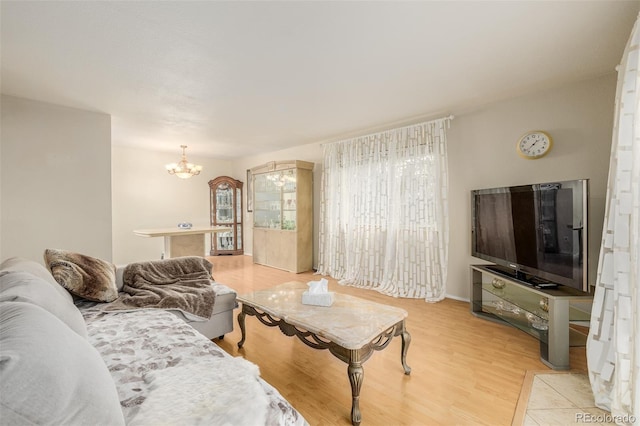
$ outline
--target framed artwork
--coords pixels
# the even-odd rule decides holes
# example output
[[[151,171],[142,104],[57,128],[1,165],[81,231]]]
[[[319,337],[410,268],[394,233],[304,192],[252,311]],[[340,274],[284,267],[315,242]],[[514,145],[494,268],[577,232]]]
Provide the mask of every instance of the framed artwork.
[[[247,169],[246,172],[246,182],[247,208],[247,212],[252,212],[253,210],[253,185],[251,169]]]

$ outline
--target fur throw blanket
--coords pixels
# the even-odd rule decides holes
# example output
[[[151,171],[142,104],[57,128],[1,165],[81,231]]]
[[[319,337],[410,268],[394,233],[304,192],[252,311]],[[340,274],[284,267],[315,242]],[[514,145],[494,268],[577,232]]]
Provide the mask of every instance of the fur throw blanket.
[[[118,299],[104,307],[104,311],[122,311],[152,308],[181,311],[190,320],[206,321],[211,317],[215,296],[211,283],[212,278],[211,274],[212,264],[202,257],[190,256],[162,260],[132,263],[125,267],[123,278],[124,285]]]
[[[149,385],[149,394],[140,407],[140,411],[127,423],[131,426],[147,426],[187,424],[197,426],[230,426],[234,425],[261,426],[266,424],[269,400],[259,381],[259,370],[256,365],[239,357],[230,359],[226,357],[211,357],[205,362],[193,362],[147,373],[144,379]],[[213,372],[216,374],[201,374]]]

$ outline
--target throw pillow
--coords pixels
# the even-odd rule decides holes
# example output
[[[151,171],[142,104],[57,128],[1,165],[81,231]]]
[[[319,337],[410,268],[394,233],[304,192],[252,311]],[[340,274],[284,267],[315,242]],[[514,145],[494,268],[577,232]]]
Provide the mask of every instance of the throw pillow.
[[[0,276],[0,302],[9,301],[25,302],[37,305],[54,315],[82,337],[86,338],[87,334],[85,322],[78,308],[69,300],[58,293],[53,286],[43,279],[26,272],[7,272]],[[57,283],[54,286],[64,291]],[[69,296],[69,293],[65,291],[66,295]]]
[[[38,277],[43,279],[53,287],[59,294],[70,302],[73,302],[72,296],[68,291],[61,287],[51,274],[51,272],[41,264],[32,260],[18,257],[13,257],[8,259],[7,259],[0,264],[0,275],[7,272],[18,271],[30,273]]]
[[[0,418],[3,424],[104,425],[125,425],[116,387],[108,370],[97,350],[53,315],[36,305],[20,302],[0,302],[0,380]]]
[[[88,300],[99,302],[111,302],[119,296],[115,281],[116,269],[114,264],[89,256],[64,250],[52,249],[46,249],[44,255],[45,263],[49,268],[56,281],[70,292],[75,295]]]

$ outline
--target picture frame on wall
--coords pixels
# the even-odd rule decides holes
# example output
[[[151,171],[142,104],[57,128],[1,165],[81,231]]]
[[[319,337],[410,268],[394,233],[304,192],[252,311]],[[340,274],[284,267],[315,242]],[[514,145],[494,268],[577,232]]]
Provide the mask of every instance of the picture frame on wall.
[[[252,212],[253,210],[253,185],[251,169],[247,169],[246,172],[246,185],[247,191],[246,189],[247,201],[247,212]]]

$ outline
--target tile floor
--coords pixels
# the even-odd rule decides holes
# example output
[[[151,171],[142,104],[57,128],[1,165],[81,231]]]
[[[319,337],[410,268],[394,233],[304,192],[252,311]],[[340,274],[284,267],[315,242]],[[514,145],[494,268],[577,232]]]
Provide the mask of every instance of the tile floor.
[[[587,424],[594,425],[614,425],[609,412],[596,407],[587,374],[575,373],[536,373],[529,382],[531,387],[521,425],[526,426],[571,425]],[[526,396],[525,388],[521,395]]]

